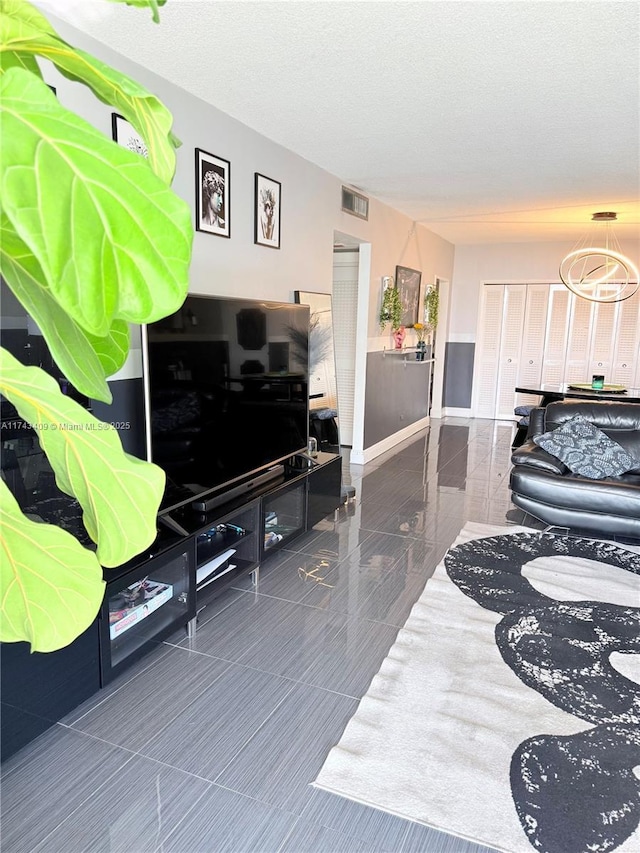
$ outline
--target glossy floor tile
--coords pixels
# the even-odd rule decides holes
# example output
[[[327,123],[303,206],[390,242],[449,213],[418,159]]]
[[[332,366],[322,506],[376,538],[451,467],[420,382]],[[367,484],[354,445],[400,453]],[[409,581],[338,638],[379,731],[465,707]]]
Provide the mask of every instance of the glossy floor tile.
[[[146,669],[136,678],[74,722],[73,728],[114,744],[135,751],[144,752],[147,745],[177,716],[222,677],[230,663],[211,657],[191,654],[185,650],[174,650],[171,654],[164,656],[154,665]]]
[[[167,840],[156,848],[157,853],[254,853],[280,850],[295,826],[297,819],[295,815],[271,807],[263,803],[214,784],[185,816],[183,820]],[[127,853],[135,853],[130,849]]]
[[[399,817],[313,787],[302,814],[303,818],[341,833],[350,835],[365,843],[367,850],[378,850],[392,853],[402,850],[409,828],[414,824]]]
[[[175,769],[136,755],[110,779],[106,781],[97,792],[74,811],[34,849],[34,853],[60,853],[64,851],[82,851],[86,853],[133,853],[152,853],[164,844],[168,836],[182,821],[211,787],[209,783]]]
[[[355,712],[358,703],[354,699],[307,685],[296,684],[287,697],[287,701],[281,703],[249,740],[215,781],[221,785],[287,811],[301,812],[311,793],[310,785],[319,771],[329,750],[339,739],[347,723]]]
[[[169,723],[160,737],[149,742],[141,751],[146,756],[212,781],[226,768],[293,690],[295,683],[274,675],[234,664],[229,667],[221,678]]]
[[[354,837],[339,833],[312,822],[300,818],[277,853],[300,853],[307,850],[318,850],[331,851],[331,853],[370,853],[377,848],[372,847]]]
[[[257,587],[247,577],[202,610],[194,639],[178,631],[2,767],[2,852],[7,853],[335,853],[489,853],[487,848],[316,789],[311,785],[329,750],[335,745],[434,570],[466,521],[537,525],[511,504],[508,486],[511,428],[490,421],[445,418],[364,466],[344,464],[344,481],[356,485],[357,499],[263,562]]]
[[[79,807],[93,796],[103,784],[122,774],[124,766],[133,758],[133,753],[107,744],[85,735],[56,725],[6,762],[2,785],[1,811],[2,853],[29,853]]]

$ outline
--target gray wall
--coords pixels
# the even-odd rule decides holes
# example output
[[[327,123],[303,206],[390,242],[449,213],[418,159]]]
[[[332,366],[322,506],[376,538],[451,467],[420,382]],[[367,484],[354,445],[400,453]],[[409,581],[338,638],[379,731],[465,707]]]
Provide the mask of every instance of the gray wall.
[[[428,415],[431,371],[432,366],[430,362],[417,362],[414,353],[398,354],[387,352],[369,352],[367,357],[364,443],[365,450]]]
[[[444,382],[443,395],[443,406],[454,408],[467,408],[471,407],[475,343],[447,342],[445,352]]]

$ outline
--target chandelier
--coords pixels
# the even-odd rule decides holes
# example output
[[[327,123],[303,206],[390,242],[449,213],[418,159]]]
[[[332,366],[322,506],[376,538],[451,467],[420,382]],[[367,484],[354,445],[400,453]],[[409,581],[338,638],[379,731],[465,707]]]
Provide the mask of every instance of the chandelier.
[[[579,297],[596,302],[608,303],[622,301],[629,298],[638,290],[640,277],[638,269],[630,259],[622,253],[621,248],[613,232],[612,224],[617,218],[616,212],[598,212],[591,216],[596,225],[571,252],[566,255],[560,263],[559,272],[562,283]]]

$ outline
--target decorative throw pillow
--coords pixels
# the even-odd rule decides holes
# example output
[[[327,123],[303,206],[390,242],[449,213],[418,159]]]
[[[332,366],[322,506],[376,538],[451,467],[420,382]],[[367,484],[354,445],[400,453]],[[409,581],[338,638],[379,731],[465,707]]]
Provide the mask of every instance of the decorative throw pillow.
[[[534,442],[550,454],[560,459],[572,472],[591,479],[603,479],[610,476],[617,476],[638,467],[638,462],[620,445],[583,417],[578,415],[556,429],[532,438]]]

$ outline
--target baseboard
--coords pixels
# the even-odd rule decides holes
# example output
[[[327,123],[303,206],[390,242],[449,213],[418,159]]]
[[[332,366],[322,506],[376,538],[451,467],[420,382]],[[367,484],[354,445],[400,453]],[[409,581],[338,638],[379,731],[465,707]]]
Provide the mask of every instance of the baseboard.
[[[442,416],[467,417],[472,417],[472,412],[471,408],[443,407],[442,412]]]
[[[396,447],[399,443],[425,428],[429,425],[430,417],[425,417],[404,428],[374,445],[361,451],[352,449],[350,456],[350,462],[354,464],[365,464],[383,453]]]

